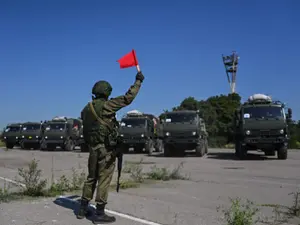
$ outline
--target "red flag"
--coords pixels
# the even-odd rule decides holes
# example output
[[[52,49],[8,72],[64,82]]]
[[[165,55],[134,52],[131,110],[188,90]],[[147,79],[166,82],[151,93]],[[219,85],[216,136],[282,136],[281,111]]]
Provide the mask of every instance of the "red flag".
[[[132,50],[132,51],[121,58],[116,62],[119,62],[121,70],[123,68],[126,68],[136,66],[138,65],[138,62],[136,56],[135,50]]]

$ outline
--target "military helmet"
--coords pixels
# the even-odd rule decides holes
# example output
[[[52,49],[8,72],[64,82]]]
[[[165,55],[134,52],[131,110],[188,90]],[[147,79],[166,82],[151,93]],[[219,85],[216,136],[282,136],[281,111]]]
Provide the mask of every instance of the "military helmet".
[[[112,86],[106,81],[101,80],[101,81],[96,82],[93,87],[92,92],[95,96],[103,95],[107,97],[111,94],[112,90]]]

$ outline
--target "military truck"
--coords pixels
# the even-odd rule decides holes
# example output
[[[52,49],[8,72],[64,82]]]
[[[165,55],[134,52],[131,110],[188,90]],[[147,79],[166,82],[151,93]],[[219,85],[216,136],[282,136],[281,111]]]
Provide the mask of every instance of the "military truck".
[[[253,150],[257,151],[260,150],[264,152],[266,156],[275,156],[277,150],[277,158],[283,160],[287,159],[288,151],[289,129],[288,131],[287,119],[292,118],[292,110],[288,108],[288,114],[285,113],[285,105],[279,101],[272,101],[271,97],[263,94],[254,94],[239,108],[235,112],[235,153],[238,158],[245,159],[248,151]]]
[[[75,147],[80,138],[80,133],[79,131],[82,124],[82,121],[78,119],[65,117],[61,116],[61,117],[58,116],[49,121],[46,121],[44,125],[45,127],[41,142],[41,150],[53,150],[57,148],[55,147],[59,147],[65,150],[70,151],[74,150]]]
[[[133,147],[135,152],[140,153],[145,149],[145,153],[146,152],[150,154],[153,152],[153,148],[155,148],[155,151],[159,151],[157,142],[159,141],[159,136],[155,128],[158,122],[158,118],[151,114],[146,114],[141,112],[137,110],[133,110],[128,112],[123,117],[120,122],[119,133],[122,140],[122,149],[124,153],[128,152],[129,148]]]
[[[20,145],[22,149],[31,149],[31,148],[35,149],[39,149],[40,147],[40,142],[42,137],[43,131],[43,121],[39,122],[27,122],[23,123],[22,129],[21,132]]]
[[[19,143],[22,127],[22,123],[11,123],[13,124],[8,124],[5,129],[3,133],[3,138],[7,148],[10,149],[11,149],[15,146],[16,146],[20,145],[20,141]]]
[[[206,132],[206,128],[204,120],[199,116],[199,111],[189,110],[182,110],[180,111],[166,112],[164,115],[163,129],[164,135],[163,141],[164,147],[164,156],[167,157],[175,155],[180,156],[184,156],[186,150],[195,150],[196,156],[201,157],[205,155],[208,151],[208,133]]]

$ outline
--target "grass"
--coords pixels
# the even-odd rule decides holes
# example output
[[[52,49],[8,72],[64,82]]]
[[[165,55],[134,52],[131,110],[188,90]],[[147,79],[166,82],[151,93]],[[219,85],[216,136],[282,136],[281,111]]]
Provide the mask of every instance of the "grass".
[[[240,198],[231,199],[230,197],[231,204],[229,208],[225,208],[219,207],[217,208],[218,212],[222,212],[223,213],[223,217],[221,219],[222,221],[226,221],[226,225],[252,225],[256,224],[259,220],[260,219],[256,218],[258,213],[260,209],[251,201],[247,199],[244,203]]]
[[[182,174],[183,162],[181,162],[177,167],[172,170],[169,170],[169,169],[165,167],[161,168],[156,167],[155,165],[152,167],[150,172],[146,173],[147,178],[153,180],[161,180],[165,181],[170,180],[189,180],[189,176],[185,175]]]
[[[5,147],[6,146],[4,142],[1,140],[0,141],[0,147]]]
[[[226,221],[226,225],[253,225],[258,223],[263,224],[277,225],[288,222],[291,218],[300,218],[300,190],[296,190],[298,191],[288,194],[293,196],[293,202],[292,206],[285,206],[277,204],[260,204],[258,205],[253,202],[249,200],[244,201],[240,198],[230,199],[231,204],[228,208],[222,207],[218,207],[217,210],[218,212],[222,212],[223,216],[221,218],[222,222]],[[271,217],[264,217],[258,215],[263,207],[273,208],[272,212],[273,212]]]
[[[18,176],[16,181],[24,185],[19,192],[12,192],[10,186],[5,185],[0,191],[0,202],[8,202],[12,200],[19,199],[26,197],[51,197],[59,195],[70,192],[81,190],[84,181],[86,176],[84,171],[78,174],[74,168],[72,168],[72,175],[69,179],[64,175],[55,181],[53,178],[54,176],[53,173],[50,185],[47,180],[42,178],[42,170],[38,166],[38,161],[34,159],[28,164],[27,168],[18,168]]]
[[[144,173],[142,165],[147,164],[143,162],[143,158],[138,162],[132,163],[126,162],[124,167],[123,170],[124,173],[129,173],[132,180],[139,183],[143,183],[146,180],[158,180],[162,181],[175,180],[187,180],[190,178],[186,175],[182,175],[183,162],[182,162],[175,168],[171,170],[165,167],[160,168],[155,165],[151,167],[149,172]]]
[[[42,170],[39,168],[38,161],[34,159],[24,168],[18,168],[18,176],[15,180],[24,185],[19,192],[15,193],[11,191],[11,186],[5,185],[0,191],[0,202],[5,202],[26,197],[52,197],[66,193],[71,193],[81,191],[84,182],[86,178],[86,174],[83,171],[79,173],[72,167],[72,175],[68,178],[65,174],[55,181],[54,176],[54,169],[53,156],[52,158],[52,175],[50,183],[48,180],[43,178]],[[123,173],[130,173],[129,179],[121,179],[120,184],[120,189],[137,188],[142,184],[150,183],[154,181],[160,180],[164,181],[169,180],[176,180],[180,179],[185,180],[189,178],[181,174],[181,170],[183,167],[183,163],[172,170],[165,168],[159,168],[155,166],[151,167],[150,172],[144,173],[143,170],[143,164],[152,164],[148,162],[144,162],[142,158],[139,162],[125,162]],[[110,189],[116,189],[116,184],[111,184]]]

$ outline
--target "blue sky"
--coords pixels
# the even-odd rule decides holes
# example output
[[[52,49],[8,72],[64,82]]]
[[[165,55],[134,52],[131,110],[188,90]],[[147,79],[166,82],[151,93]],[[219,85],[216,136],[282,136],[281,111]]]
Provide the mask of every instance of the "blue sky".
[[[300,105],[298,101],[300,94],[299,82],[300,22],[300,2],[296,0],[264,0],[240,1],[236,0],[214,1],[187,0],[183,1],[120,1],[46,0],[42,1],[20,0],[0,0],[0,81],[2,97],[0,119],[0,128],[11,122],[45,120],[57,115],[78,117],[82,108],[91,98],[91,88],[97,80],[108,80],[113,86],[112,96],[123,95],[134,81],[136,72],[135,68],[120,69],[116,60],[134,48],[146,79],[138,96],[130,106],[120,111],[120,117],[124,112],[134,109],[156,114],[179,104],[185,97],[192,96],[200,100],[213,95],[227,94],[229,90],[221,55],[230,54],[232,50],[236,50],[240,56],[240,62],[237,78],[237,91],[244,99],[254,93],[266,93],[285,102],[293,109],[294,119],[300,119]]]

